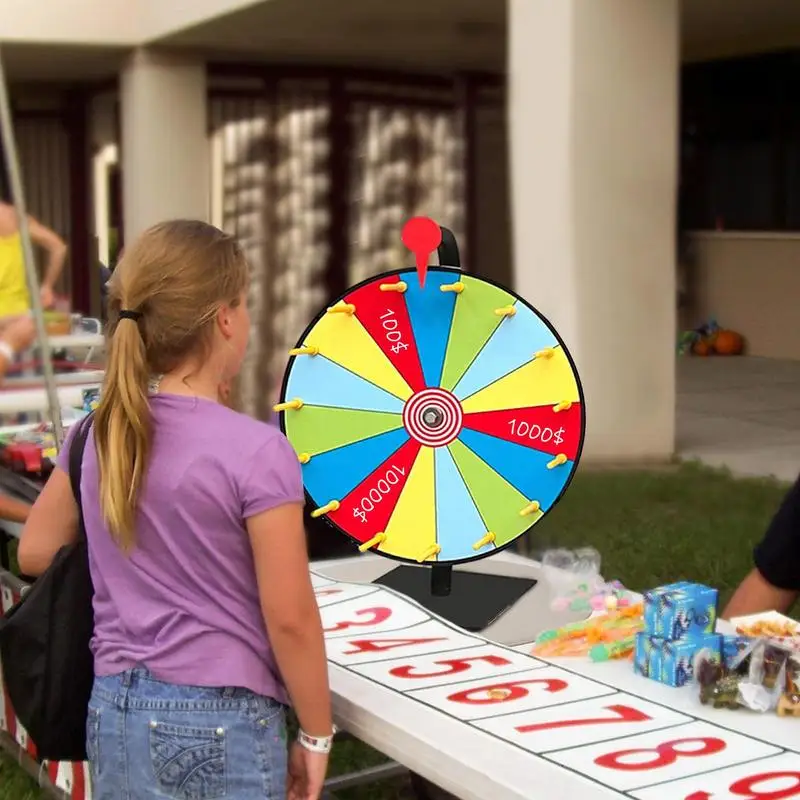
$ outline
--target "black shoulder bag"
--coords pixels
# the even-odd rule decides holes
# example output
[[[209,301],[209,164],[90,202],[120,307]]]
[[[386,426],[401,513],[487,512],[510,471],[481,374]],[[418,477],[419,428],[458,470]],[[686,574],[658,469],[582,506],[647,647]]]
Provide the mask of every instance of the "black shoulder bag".
[[[86,761],[86,717],[94,677],[93,658],[89,647],[94,625],[92,601],[93,597],[80,488],[83,455],[91,426],[91,415],[81,420],[69,453],[69,476],[79,513],[79,536],[77,542],[60,549],[50,566],[0,621],[0,655],[6,690],[17,717],[35,744],[39,758],[56,761]]]

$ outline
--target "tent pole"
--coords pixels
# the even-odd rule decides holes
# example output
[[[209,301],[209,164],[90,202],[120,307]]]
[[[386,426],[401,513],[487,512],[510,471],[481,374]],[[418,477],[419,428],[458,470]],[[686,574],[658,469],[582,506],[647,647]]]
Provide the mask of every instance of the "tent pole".
[[[36,327],[39,347],[41,351],[44,379],[51,421],[57,448],[60,450],[63,443],[63,427],[60,404],[52,361],[52,355],[46,329],[40,295],[40,291],[29,227],[20,167],[14,132],[6,77],[2,54],[0,49],[0,135],[4,151],[12,201],[17,213],[20,235],[33,315]]]

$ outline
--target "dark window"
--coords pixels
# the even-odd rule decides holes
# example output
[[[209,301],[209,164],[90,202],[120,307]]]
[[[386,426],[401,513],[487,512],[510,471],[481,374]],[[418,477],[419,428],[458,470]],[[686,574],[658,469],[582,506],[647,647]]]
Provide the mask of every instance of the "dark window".
[[[800,95],[800,56],[793,52],[687,65],[682,70],[681,137],[679,216],[682,229],[775,230],[800,230],[800,112],[793,103]]]

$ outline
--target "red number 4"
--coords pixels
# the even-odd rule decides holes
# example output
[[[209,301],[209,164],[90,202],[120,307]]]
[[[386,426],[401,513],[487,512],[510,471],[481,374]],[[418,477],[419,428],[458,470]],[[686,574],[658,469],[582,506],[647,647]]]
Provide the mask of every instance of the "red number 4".
[[[728,791],[731,795],[749,800],[787,800],[791,798],[800,798],[800,771],[780,771],[782,772],[763,773],[741,779],[731,784]],[[779,780],[783,781],[788,780],[794,781],[794,785],[769,791],[761,791],[756,787],[765,783]],[[684,800],[711,800],[715,795],[700,791],[687,796]]]

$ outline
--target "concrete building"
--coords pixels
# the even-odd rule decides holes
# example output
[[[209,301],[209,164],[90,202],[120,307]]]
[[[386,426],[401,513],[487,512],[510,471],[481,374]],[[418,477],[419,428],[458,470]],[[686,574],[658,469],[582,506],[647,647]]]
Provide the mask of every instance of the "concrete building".
[[[554,323],[577,359],[588,406],[587,458],[608,461],[663,459],[673,454],[675,436],[676,238],[681,64],[800,46],[800,4],[793,0],[433,0],[400,3],[348,0],[5,0],[0,35],[10,78],[30,210],[66,234],[72,244],[71,285],[75,306],[89,308],[96,278],[92,260],[112,258],[118,237],[128,238],[156,220],[178,216],[205,217],[238,233],[251,253],[256,278],[253,299],[260,330],[245,388],[257,413],[266,401],[256,399],[280,371],[281,355],[317,307],[352,281],[400,264],[399,227],[413,213],[427,213],[455,230],[462,241],[467,268],[510,284]],[[800,334],[782,329],[800,279],[795,269],[800,240],[792,230],[729,230],[724,222],[696,235],[691,317],[712,315],[747,335],[756,354],[800,359]]]

